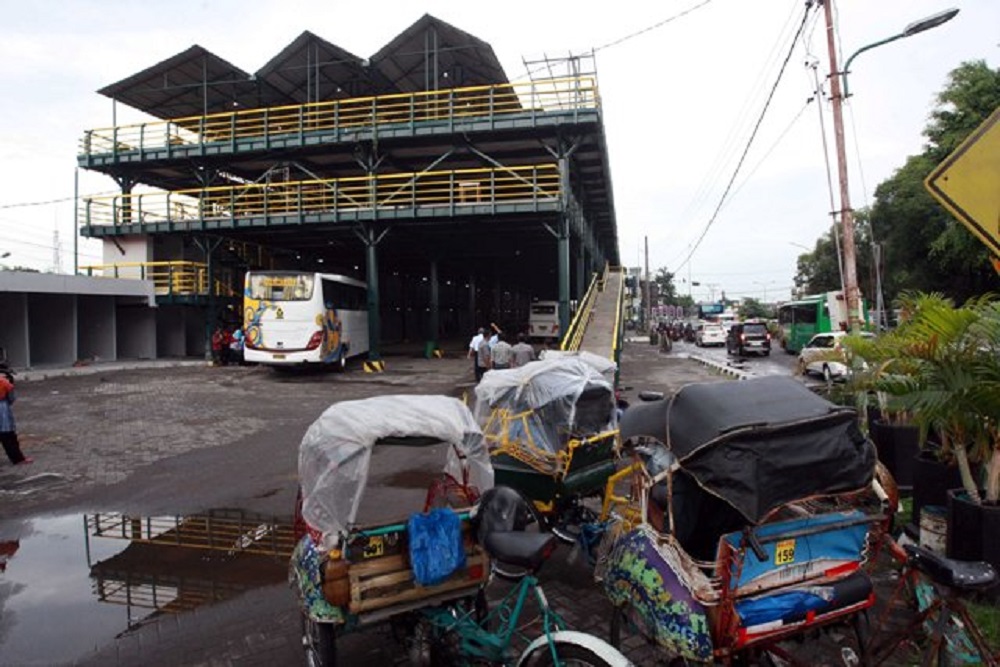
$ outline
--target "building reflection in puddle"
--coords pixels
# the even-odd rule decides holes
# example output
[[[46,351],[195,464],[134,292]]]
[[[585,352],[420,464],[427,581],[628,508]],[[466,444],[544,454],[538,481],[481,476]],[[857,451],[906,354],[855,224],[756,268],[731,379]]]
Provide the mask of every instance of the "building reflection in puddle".
[[[217,510],[195,515],[144,517],[107,513],[38,518],[24,521],[0,523],[0,654],[5,664],[73,662],[113,641],[116,636],[160,614],[184,612],[228,599],[248,590],[286,581],[288,557],[294,544],[292,525],[284,519],[234,510]]]

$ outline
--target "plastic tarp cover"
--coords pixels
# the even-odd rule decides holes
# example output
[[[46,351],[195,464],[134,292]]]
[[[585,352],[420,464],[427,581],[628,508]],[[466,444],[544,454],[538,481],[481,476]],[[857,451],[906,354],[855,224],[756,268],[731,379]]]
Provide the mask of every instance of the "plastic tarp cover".
[[[493,471],[488,451],[480,429],[466,405],[457,399],[441,395],[386,395],[360,400],[344,401],[333,404],[310,426],[300,444],[298,468],[303,501],[302,512],[304,520],[322,535],[322,548],[329,549],[336,547],[340,538],[354,523],[365,491],[372,451],[378,441],[385,438],[421,436],[451,444],[441,470],[461,482],[467,470],[469,483],[482,493],[493,486]],[[403,513],[422,508],[399,508]]]
[[[549,356],[517,368],[488,371],[477,386],[475,412],[476,421],[485,427],[489,424],[487,436],[498,436],[501,429],[508,429],[507,440],[520,443],[529,438],[534,446],[554,454],[562,449],[567,435],[586,436],[617,428],[613,384],[590,361],[579,354]],[[506,410],[510,417],[527,413],[523,419],[512,420],[489,419],[495,410]],[[602,359],[596,355],[589,355],[598,361]]]

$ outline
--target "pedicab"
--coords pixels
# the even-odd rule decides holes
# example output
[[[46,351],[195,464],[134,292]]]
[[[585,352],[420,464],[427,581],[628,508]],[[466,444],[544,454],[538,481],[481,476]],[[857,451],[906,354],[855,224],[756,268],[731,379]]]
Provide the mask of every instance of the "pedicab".
[[[631,631],[643,636],[669,658],[702,663],[725,663],[762,652],[789,658],[783,640],[816,629],[851,621],[874,603],[873,587],[866,568],[888,525],[886,510],[891,501],[873,481],[876,468],[875,448],[858,427],[855,410],[831,404],[791,378],[767,377],[758,379],[686,385],[670,398],[631,406],[621,421],[623,446],[633,459],[628,493],[618,496],[611,513],[617,517],[606,533],[595,574],[614,605],[610,639],[615,646]]]
[[[588,352],[560,353],[549,351],[540,359],[522,367],[488,372],[476,388],[475,414],[489,447],[497,483],[514,487],[533,502],[545,525],[566,542],[576,542],[583,527],[595,523],[597,512],[583,503],[589,497],[602,497],[608,477],[615,473],[619,459],[617,405],[614,388],[615,363]]]
[[[388,624],[413,665],[463,664],[476,660],[499,664],[624,666],[628,662],[611,646],[595,637],[567,630],[565,622],[548,605],[534,575],[558,542],[553,535],[523,531],[531,506],[510,488],[494,486],[489,454],[479,428],[465,403],[451,397],[391,395],[336,403],[326,410],[307,430],[299,449],[300,494],[296,515],[299,538],[291,556],[290,581],[299,598],[303,621],[303,639],[308,665],[337,665],[337,637],[377,624]],[[492,612],[484,588],[500,563],[513,571],[505,575],[520,582],[514,599],[502,599]],[[520,616],[525,600],[535,596],[544,633],[532,641]]]

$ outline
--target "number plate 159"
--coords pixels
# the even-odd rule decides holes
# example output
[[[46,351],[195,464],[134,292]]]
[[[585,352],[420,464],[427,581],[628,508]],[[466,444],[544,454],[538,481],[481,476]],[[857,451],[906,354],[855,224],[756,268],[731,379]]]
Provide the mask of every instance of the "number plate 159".
[[[777,541],[775,552],[774,565],[782,565],[794,562],[795,558],[795,540],[792,539]]]

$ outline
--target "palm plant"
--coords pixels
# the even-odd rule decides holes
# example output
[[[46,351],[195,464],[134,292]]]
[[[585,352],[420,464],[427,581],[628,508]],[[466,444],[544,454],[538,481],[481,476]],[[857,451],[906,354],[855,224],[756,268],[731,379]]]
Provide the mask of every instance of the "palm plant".
[[[988,296],[972,299],[959,308],[939,294],[907,294],[901,301],[904,321],[899,328],[874,341],[850,341],[852,351],[869,364],[863,382],[879,396],[882,407],[891,406],[897,413],[908,414],[919,428],[922,443],[932,431],[940,441],[942,455],[956,459],[966,492],[975,503],[983,502],[973,471],[973,465],[986,464],[985,502],[995,504],[1000,496],[1000,329],[1000,305]]]

